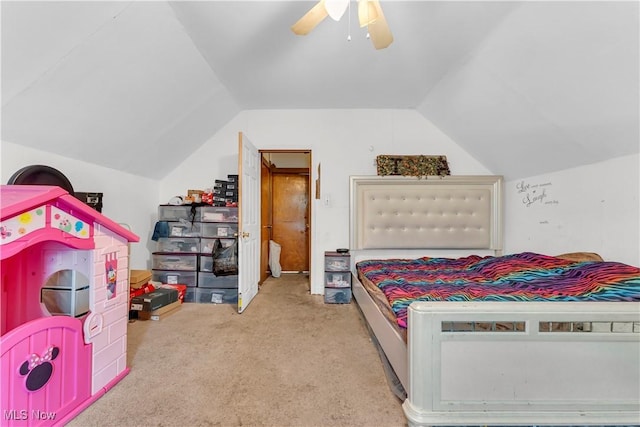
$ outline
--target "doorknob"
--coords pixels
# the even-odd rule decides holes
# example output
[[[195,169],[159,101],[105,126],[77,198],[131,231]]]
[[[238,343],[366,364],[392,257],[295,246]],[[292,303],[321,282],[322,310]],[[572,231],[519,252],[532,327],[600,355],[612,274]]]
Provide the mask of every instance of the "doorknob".
[[[248,232],[242,232],[242,235],[240,235],[244,238],[248,238],[250,235],[250,233]]]

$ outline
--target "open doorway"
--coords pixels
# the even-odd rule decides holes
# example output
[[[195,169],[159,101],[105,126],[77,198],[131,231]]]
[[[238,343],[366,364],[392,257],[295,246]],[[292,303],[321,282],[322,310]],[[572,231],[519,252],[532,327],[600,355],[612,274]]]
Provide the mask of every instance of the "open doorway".
[[[311,225],[311,150],[260,150],[262,160],[261,171],[261,248],[260,285],[271,275],[270,258],[270,242],[272,241],[279,246],[280,250],[277,261],[282,273],[308,273],[310,269]]]

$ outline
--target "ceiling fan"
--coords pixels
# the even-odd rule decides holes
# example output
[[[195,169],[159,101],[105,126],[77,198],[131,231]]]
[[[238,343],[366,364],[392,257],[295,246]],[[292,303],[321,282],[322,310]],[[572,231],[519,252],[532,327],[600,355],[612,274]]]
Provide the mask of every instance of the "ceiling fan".
[[[388,47],[393,41],[393,36],[389,28],[378,0],[358,0],[358,14],[360,27],[367,27],[369,36],[373,44],[376,49],[382,49]],[[291,27],[292,31],[297,35],[306,35],[328,16],[338,22],[343,15],[349,4],[350,0],[321,0]]]

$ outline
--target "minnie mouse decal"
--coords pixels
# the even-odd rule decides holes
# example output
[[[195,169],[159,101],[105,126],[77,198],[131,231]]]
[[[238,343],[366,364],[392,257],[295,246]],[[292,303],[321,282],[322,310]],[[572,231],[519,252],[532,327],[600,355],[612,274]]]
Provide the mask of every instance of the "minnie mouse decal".
[[[50,362],[56,359],[60,351],[58,347],[52,346],[48,348],[48,349],[42,357],[41,357],[34,353],[29,356],[29,359],[22,364],[19,369],[19,373],[24,376],[27,375],[26,382],[26,388],[30,391],[36,391],[43,387],[49,380],[53,371],[53,364]]]

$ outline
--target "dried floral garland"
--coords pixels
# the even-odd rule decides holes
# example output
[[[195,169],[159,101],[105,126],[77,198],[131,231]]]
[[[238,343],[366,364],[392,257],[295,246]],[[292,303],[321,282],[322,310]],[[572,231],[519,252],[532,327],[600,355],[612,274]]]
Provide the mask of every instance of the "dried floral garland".
[[[429,156],[425,155],[409,156],[387,155],[380,155],[376,157],[377,170],[377,174],[382,176],[389,175],[397,175],[423,177],[430,176],[441,176],[450,175],[450,172],[446,156]]]

